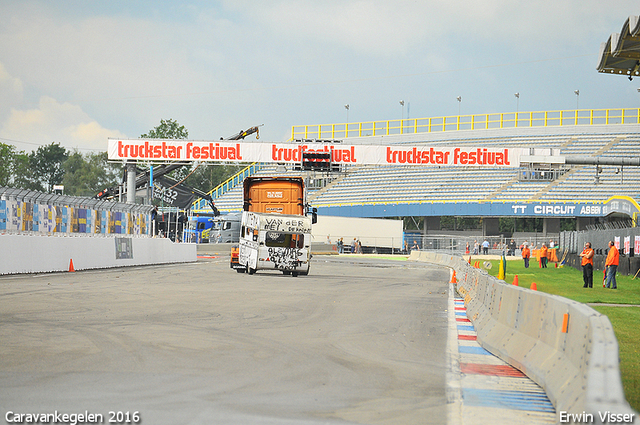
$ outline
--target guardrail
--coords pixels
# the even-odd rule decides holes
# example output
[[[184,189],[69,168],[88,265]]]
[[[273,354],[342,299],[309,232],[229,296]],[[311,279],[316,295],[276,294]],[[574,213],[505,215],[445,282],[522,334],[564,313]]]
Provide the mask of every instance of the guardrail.
[[[591,125],[640,124],[640,108],[618,108],[616,109],[597,109],[518,112],[481,114],[375,121],[347,123],[304,125],[292,126],[291,140],[300,139],[339,139],[351,137],[379,136],[397,134],[409,134],[469,130],[477,130],[511,128]]]
[[[560,297],[514,286],[490,276],[483,270],[474,268],[460,257],[426,252],[415,252],[410,256],[410,260],[424,261],[448,266],[457,272],[457,291],[464,296],[467,314],[477,331],[478,342],[486,349],[523,372],[546,391],[558,414],[591,414],[593,419],[590,423],[603,423],[601,415],[610,414],[637,417],[625,399],[619,369],[618,345],[609,319],[586,305]]]

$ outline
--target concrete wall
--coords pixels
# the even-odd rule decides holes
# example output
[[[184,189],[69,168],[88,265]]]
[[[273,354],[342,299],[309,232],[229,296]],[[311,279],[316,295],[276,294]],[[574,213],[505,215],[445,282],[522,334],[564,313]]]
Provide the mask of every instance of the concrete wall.
[[[168,239],[139,237],[117,238],[112,237],[54,236],[40,236],[20,234],[2,234],[0,238],[0,274],[35,273],[45,272],[68,271],[72,259],[75,270],[183,262],[193,262],[197,260],[196,244],[174,243]],[[118,256],[132,258],[117,258]]]
[[[490,276],[483,270],[473,268],[460,257],[424,252],[412,252],[410,259],[445,265],[455,270],[457,277],[457,291],[464,296],[468,316],[476,329],[479,343],[487,350],[519,369],[545,389],[557,412],[580,413],[585,412],[593,414],[596,423],[601,423],[599,413],[636,414],[625,400],[619,369],[618,345],[610,322],[607,318],[586,305],[560,297],[514,286]],[[563,327],[565,316],[568,321],[566,332]]]

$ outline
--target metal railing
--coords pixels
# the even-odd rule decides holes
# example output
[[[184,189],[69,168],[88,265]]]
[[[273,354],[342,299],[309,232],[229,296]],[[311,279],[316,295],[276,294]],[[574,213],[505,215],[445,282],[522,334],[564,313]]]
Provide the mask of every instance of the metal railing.
[[[207,193],[214,199],[218,198],[228,191],[232,189],[239,184],[241,184],[246,177],[255,173],[261,169],[263,165],[262,163],[252,163]],[[202,198],[197,198],[192,205],[192,210],[197,210],[210,209],[207,201]]]
[[[376,136],[440,132],[466,130],[478,130],[512,128],[592,125],[640,124],[640,108],[619,108],[617,109],[592,109],[497,113],[391,120],[345,123],[306,125],[292,126],[291,140],[300,139],[337,139],[353,137]]]

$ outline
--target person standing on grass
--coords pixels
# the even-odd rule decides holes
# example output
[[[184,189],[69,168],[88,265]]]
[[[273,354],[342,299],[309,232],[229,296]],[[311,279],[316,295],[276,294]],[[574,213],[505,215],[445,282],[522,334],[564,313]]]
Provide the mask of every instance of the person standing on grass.
[[[522,257],[524,261],[524,267],[527,268],[529,267],[530,251],[527,244],[525,242],[522,247]]]
[[[591,247],[591,243],[587,242],[582,252],[579,256],[582,257],[581,263],[583,270],[583,279],[584,283],[583,288],[593,288],[593,261],[594,251]]]
[[[609,241],[609,250],[606,258],[605,265],[606,277],[605,288],[617,289],[617,283],[615,277],[619,263],[619,252],[612,241]]]
[[[547,268],[547,262],[548,258],[547,257],[548,253],[548,249],[546,245],[546,244],[543,243],[541,248],[540,253],[541,267],[543,268]]]
[[[489,243],[487,239],[486,238],[482,244],[482,246],[483,254],[486,255],[488,254],[490,244]]]

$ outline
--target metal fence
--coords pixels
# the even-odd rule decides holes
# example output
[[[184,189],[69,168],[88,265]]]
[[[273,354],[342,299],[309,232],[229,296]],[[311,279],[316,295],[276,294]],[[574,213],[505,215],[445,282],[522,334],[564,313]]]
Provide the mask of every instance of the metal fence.
[[[484,237],[480,236],[450,235],[428,235],[405,233],[404,238],[404,251],[410,252],[415,249],[414,246],[417,245],[418,249],[424,251],[431,251],[448,252],[458,255],[500,255],[504,252],[507,256],[521,254],[520,246],[525,243],[531,248],[541,247],[544,243],[548,247],[558,245],[558,235],[547,234],[547,235],[534,233],[518,235],[512,238],[500,236],[490,236]],[[485,241],[489,244],[486,252],[482,249]],[[512,239],[515,244],[515,250],[511,250],[510,246]]]
[[[586,242],[590,242],[597,255],[606,255],[609,241],[619,242],[619,248],[620,252],[628,256],[635,256],[639,255],[640,247],[640,227],[628,227],[626,228],[598,229],[583,231],[568,231],[560,233],[560,243],[562,248],[568,248],[569,253],[576,254],[582,252]]]
[[[82,197],[69,196],[19,189],[0,187],[0,234],[15,233],[50,235],[99,236],[119,236],[123,235],[142,236],[146,237],[151,236],[151,212],[154,206],[135,204],[129,204]]]
[[[408,134],[472,130],[561,126],[594,125],[635,124],[640,123],[640,108],[616,108],[609,109],[566,110],[496,113],[466,115],[423,118],[329,124],[301,125],[293,126],[291,132],[291,140],[299,139],[346,138],[350,137],[379,136],[395,134]]]

